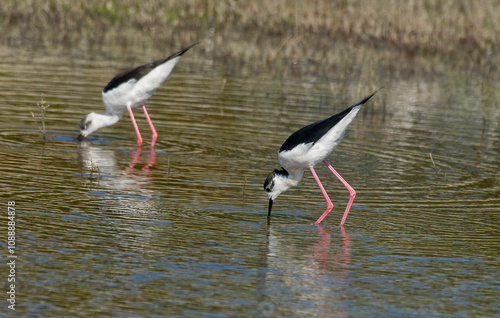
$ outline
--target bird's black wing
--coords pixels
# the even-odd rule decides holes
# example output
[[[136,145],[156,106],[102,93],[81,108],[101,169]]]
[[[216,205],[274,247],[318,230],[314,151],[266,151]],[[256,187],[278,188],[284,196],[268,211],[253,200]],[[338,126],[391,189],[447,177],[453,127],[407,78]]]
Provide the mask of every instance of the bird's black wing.
[[[362,105],[368,101],[376,92],[375,92],[370,95],[358,103],[346,109],[341,112],[323,120],[314,123],[306,126],[302,128],[294,133],[284,142],[279,151],[287,151],[292,149],[298,145],[301,144],[315,143],[333,127],[352,111],[354,107]]]
[[[158,66],[176,57],[181,56],[187,51],[195,45],[199,43],[199,41],[169,56],[141,66],[127,70],[115,76],[107,85],[102,92],[106,92],[115,88],[119,86],[123,83],[125,83],[132,79],[138,80],[147,74],[152,70]]]

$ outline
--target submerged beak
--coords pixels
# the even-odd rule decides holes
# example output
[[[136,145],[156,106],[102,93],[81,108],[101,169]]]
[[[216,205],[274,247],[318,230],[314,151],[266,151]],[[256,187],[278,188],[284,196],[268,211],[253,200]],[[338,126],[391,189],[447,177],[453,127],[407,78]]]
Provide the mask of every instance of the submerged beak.
[[[270,219],[271,213],[273,202],[273,200],[271,199],[269,199],[268,215],[268,219],[269,217]]]
[[[79,134],[77,138],[78,138],[79,141],[81,141],[85,139],[85,137],[81,134]]]

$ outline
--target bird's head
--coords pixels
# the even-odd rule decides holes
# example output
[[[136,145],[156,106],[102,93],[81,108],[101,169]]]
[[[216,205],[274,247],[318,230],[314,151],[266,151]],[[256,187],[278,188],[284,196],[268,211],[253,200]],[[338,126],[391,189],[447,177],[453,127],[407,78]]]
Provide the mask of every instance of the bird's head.
[[[79,141],[84,139],[93,132],[99,128],[97,124],[97,122],[96,113],[91,113],[86,115],[85,115],[81,120],[79,124],[80,131],[80,135],[78,137]]]
[[[95,131],[101,128],[110,126],[116,123],[121,118],[122,114],[109,114],[107,113],[103,115],[91,112],[93,113],[84,116],[81,120],[79,124],[80,131],[80,135],[78,137],[79,140],[82,140]]]
[[[291,187],[296,185],[298,182],[298,180],[290,178],[289,173],[285,170],[279,170],[275,169],[271,174],[269,174],[264,183],[264,191],[268,194],[269,200],[268,217],[270,217],[272,206],[275,199],[282,193]]]

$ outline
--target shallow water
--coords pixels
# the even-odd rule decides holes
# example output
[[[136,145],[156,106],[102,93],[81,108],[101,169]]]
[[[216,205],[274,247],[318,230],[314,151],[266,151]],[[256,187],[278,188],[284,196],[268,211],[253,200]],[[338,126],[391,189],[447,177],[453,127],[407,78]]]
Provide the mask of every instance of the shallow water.
[[[363,87],[357,79],[342,81],[313,79],[255,77],[227,73],[185,56],[166,82],[149,101],[148,108],[159,135],[154,153],[149,150],[149,129],[141,110],[134,111],[146,143],[139,149],[127,114],[117,125],[97,131],[87,142],[77,143],[78,122],[86,112],[103,112],[101,90],[117,72],[151,59],[141,61],[94,56],[88,59],[47,53],[24,56],[2,51],[0,86],[0,190],[6,215],[8,201],[16,201],[16,313],[25,316],[203,316],[224,317],[273,316],[302,317],[463,317],[500,315],[500,174],[500,114],[497,81],[455,74],[438,78],[405,78],[382,83],[373,78],[373,86]],[[318,227],[313,224],[325,208],[324,199],[308,171],[299,185],[277,198],[271,220],[267,223],[267,199],[261,185],[269,172],[278,167],[276,151],[291,132],[353,104],[382,85],[386,84],[360,112],[329,161],[358,192],[344,229],[338,226],[349,194],[323,165],[316,169],[334,204],[334,210]],[[37,105],[43,97],[47,104],[45,143],[39,128],[41,120]],[[1,242],[4,256],[8,254],[6,237]],[[7,288],[8,267],[1,271]],[[0,310],[9,314],[5,300]]]

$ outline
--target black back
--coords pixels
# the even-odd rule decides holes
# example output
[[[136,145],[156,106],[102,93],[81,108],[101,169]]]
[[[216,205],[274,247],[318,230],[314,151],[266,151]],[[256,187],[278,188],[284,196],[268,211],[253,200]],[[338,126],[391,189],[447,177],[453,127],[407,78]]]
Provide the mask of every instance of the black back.
[[[346,109],[341,112],[323,120],[314,123],[304,127],[294,133],[284,142],[279,151],[287,151],[292,149],[298,145],[301,144],[315,143],[333,127],[351,112],[353,108],[357,106],[362,105],[368,101],[376,92],[375,92],[370,95],[358,103]]]
[[[160,65],[176,57],[181,56],[187,51],[191,48],[199,43],[199,41],[169,56],[141,66],[127,70],[115,76],[107,85],[102,92],[106,92],[115,88],[119,86],[120,84],[125,83],[132,79],[138,80],[143,77],[155,68]]]

